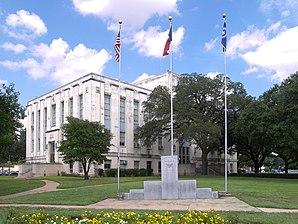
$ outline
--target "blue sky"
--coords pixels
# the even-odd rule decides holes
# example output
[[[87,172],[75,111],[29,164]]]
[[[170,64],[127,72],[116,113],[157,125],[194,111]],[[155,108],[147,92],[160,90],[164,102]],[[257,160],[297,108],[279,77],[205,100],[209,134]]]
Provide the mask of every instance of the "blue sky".
[[[221,46],[221,38],[223,21],[222,14],[227,13],[227,73],[232,80],[242,82],[250,95],[257,97],[265,91],[272,87],[274,83],[279,83],[288,76],[298,70],[298,0],[181,0],[89,0],[0,0],[0,82],[14,83],[16,90],[20,92],[20,101],[23,106],[30,100],[61,85],[92,72],[115,78],[118,78],[118,65],[114,59],[114,45],[119,27],[117,22],[120,18],[123,22],[121,37],[121,81],[132,82],[138,78],[162,73],[169,69],[169,57],[162,57],[163,49],[167,38],[169,26],[168,15],[173,16],[173,71],[178,74],[195,72],[205,74],[224,73],[224,58]]]

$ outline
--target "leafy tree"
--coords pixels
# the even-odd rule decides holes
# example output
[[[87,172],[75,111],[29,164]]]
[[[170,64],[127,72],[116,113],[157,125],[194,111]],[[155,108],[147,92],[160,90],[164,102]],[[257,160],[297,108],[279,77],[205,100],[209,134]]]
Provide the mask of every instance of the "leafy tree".
[[[71,117],[67,117],[67,122],[63,127],[65,139],[61,141],[61,144],[58,150],[64,157],[64,161],[78,161],[82,163],[84,175],[84,179],[90,179],[88,174],[93,161],[102,161],[106,159],[104,154],[108,153],[111,142],[112,135],[109,130],[105,129],[103,125],[98,122],[91,122],[87,120],[82,120],[77,118]]]
[[[268,106],[264,103],[256,100],[251,102],[245,110],[241,112],[235,128],[236,146],[238,153],[240,154],[249,161],[250,159],[254,164],[255,172],[259,173],[260,169],[263,164],[266,157],[272,153],[272,143],[273,137],[272,133],[274,132],[272,129],[272,117],[270,117],[270,110]],[[246,162],[245,160],[241,162]]]
[[[143,102],[144,112],[144,119],[145,123],[144,126],[138,128],[138,136],[142,139],[145,146],[150,147],[154,141],[155,142],[158,136],[165,135],[170,135],[170,96],[168,88],[164,86],[157,86],[148,97],[147,101]]]
[[[224,140],[224,81],[223,76],[219,75],[213,79],[194,73],[192,74],[185,74],[181,76],[175,90],[173,108],[174,106],[174,137],[182,143],[186,140],[195,143],[202,151],[202,173],[207,175],[207,167],[208,163],[207,158],[209,152],[222,149]],[[170,94],[166,87],[159,86],[153,90],[148,99],[144,104],[145,120],[145,125],[139,128],[139,137],[149,146],[155,141],[159,135],[170,135]],[[246,101],[241,98],[246,98],[246,92],[241,83],[233,83],[228,79],[227,84],[230,99],[229,104],[231,116],[229,118],[230,122],[235,122],[238,117],[238,113],[244,106]],[[229,138],[232,140],[234,129],[234,125],[228,130],[230,131]],[[229,146],[234,144],[231,140]]]
[[[3,84],[0,88],[0,146],[0,162],[6,162],[9,160],[9,156],[13,148],[14,143],[18,140],[18,135],[19,129],[23,126],[20,121],[20,120],[24,118],[25,109],[18,103],[19,92],[16,92],[14,88],[14,84],[7,85]]]
[[[284,160],[285,166],[285,172],[287,172],[290,165],[298,163],[298,73],[295,73],[288,78],[282,82],[280,86],[276,85],[272,88],[264,93],[261,98],[262,101],[267,104],[270,109],[270,116],[273,120],[272,130],[273,128],[273,144],[274,152],[278,154],[278,156]]]
[[[185,140],[189,140],[195,143],[202,152],[202,174],[207,174],[207,170],[208,162],[207,157],[210,151],[214,151],[219,149],[222,136],[221,131],[222,124],[221,123],[222,119],[221,119],[223,107],[222,94],[222,83],[220,79],[211,79],[205,76],[194,74],[189,75],[185,75],[181,77],[175,89],[175,106],[177,113],[175,117],[175,121],[178,127],[177,134],[177,138],[182,142]]]

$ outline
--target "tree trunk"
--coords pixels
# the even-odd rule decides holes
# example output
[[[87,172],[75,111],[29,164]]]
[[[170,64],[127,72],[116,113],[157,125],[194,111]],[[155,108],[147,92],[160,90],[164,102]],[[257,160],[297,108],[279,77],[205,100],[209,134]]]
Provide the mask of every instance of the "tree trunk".
[[[202,150],[202,154],[201,158],[202,162],[202,175],[207,175],[208,161],[207,157],[209,152],[206,150]]]
[[[259,168],[260,170],[259,163],[259,162],[254,160],[254,171],[255,173],[259,173]]]
[[[284,160],[285,164],[285,172],[287,175],[288,172],[289,164],[287,160]]]
[[[89,170],[87,168],[87,162],[84,160],[83,159],[82,163],[84,175],[84,180],[88,180],[89,178],[89,174],[88,176]]]

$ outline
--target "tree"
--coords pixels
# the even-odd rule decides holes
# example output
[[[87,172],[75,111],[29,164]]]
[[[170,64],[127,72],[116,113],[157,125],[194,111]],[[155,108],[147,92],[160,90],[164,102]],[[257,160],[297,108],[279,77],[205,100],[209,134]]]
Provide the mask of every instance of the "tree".
[[[222,121],[221,117],[223,108],[222,93],[223,86],[220,79],[211,79],[205,76],[194,73],[190,75],[185,75],[181,77],[175,89],[175,106],[177,113],[175,117],[176,126],[178,126],[177,137],[180,142],[187,140],[191,141],[197,145],[202,152],[201,161],[202,159],[202,174],[207,174],[208,161],[207,159],[209,152],[214,151],[219,149],[222,136],[221,133]]]
[[[259,173],[260,169],[263,164],[266,157],[272,153],[272,145],[273,137],[272,133],[274,132],[272,129],[272,117],[270,117],[270,110],[268,106],[264,103],[260,101],[256,100],[251,102],[245,110],[241,112],[235,128],[236,148],[239,154],[243,155],[242,158],[246,158],[248,162],[250,159],[254,164],[255,172]],[[241,162],[246,162],[245,160]]]
[[[71,117],[67,117],[67,122],[63,127],[65,139],[61,141],[61,144],[58,150],[63,156],[65,162],[72,161],[78,161],[82,163],[84,175],[84,179],[89,179],[89,172],[92,162],[96,161],[101,162],[106,159],[104,154],[108,153],[111,142],[112,135],[109,130],[105,129],[103,125],[98,122],[91,122],[87,120],[82,120],[77,118]]]
[[[287,173],[289,166],[298,163],[298,96],[298,73],[295,73],[288,78],[282,82],[280,86],[276,85],[272,88],[264,93],[261,98],[262,101],[267,104],[270,109],[270,116],[272,119],[273,140],[274,144],[273,149],[278,156],[284,160],[285,166],[285,172]]]
[[[174,136],[181,144],[185,141],[190,141],[196,144],[202,151],[202,173],[207,175],[207,168],[208,164],[207,157],[209,152],[219,150],[223,148],[224,118],[224,81],[223,76],[219,75],[212,79],[205,76],[195,73],[191,74],[182,74],[176,87],[173,101],[174,117]],[[157,137],[161,135],[170,135],[170,94],[166,87],[159,86],[153,90],[148,99],[143,105],[145,114],[145,125],[139,128],[139,137],[149,146],[156,141]],[[229,113],[233,113],[229,118],[233,123],[238,117],[239,111],[244,107],[245,101],[240,99],[246,96],[246,92],[241,83],[234,83],[227,79],[229,96],[235,96],[229,100],[229,105],[233,107]],[[232,139],[234,128],[231,128],[229,136]],[[233,145],[232,140],[230,144]]]
[[[18,103],[19,92],[16,92],[14,88],[14,84],[10,84],[8,85],[2,84],[2,87],[0,89],[0,128],[0,162],[7,162],[9,159],[10,152],[13,148],[14,143],[18,140],[18,135],[19,129],[23,126],[20,120],[24,118],[25,109],[21,106],[19,102]]]
[[[170,96],[168,88],[163,86],[157,86],[148,97],[147,101],[143,102],[144,112],[144,120],[145,124],[141,127],[138,128],[138,137],[143,140],[144,145],[151,148],[152,143],[155,142],[158,136],[165,135],[165,136],[170,134]]]

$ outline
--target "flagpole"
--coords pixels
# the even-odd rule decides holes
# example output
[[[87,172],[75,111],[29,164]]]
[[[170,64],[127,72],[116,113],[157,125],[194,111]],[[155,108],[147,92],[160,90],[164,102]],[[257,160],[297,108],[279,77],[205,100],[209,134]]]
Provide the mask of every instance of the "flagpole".
[[[120,81],[121,63],[121,44],[120,46],[119,54],[118,71],[118,117],[119,115],[118,124],[118,146],[117,163],[117,192],[119,195],[120,191],[120,131],[121,133],[120,126],[120,91],[120,85],[121,85]],[[119,27],[119,34],[120,36],[122,20],[120,20],[118,21]]]
[[[170,47],[170,102],[171,100],[170,104],[171,122],[170,120],[171,124],[171,156],[173,156],[174,141],[173,128],[173,67],[172,50],[172,44]],[[173,31],[172,22],[172,18],[170,15],[168,18],[170,22],[170,26],[172,29]]]
[[[227,155],[227,79],[226,62],[226,47],[225,45],[224,54],[224,71],[225,75],[224,76],[224,117],[225,123],[224,127],[225,131],[225,149],[224,154],[225,152],[225,193],[228,193],[228,177],[227,177],[228,172]],[[226,23],[226,15],[224,12],[223,17],[224,23]],[[225,34],[226,36],[226,32],[225,30]],[[225,28],[226,30],[226,27]]]

